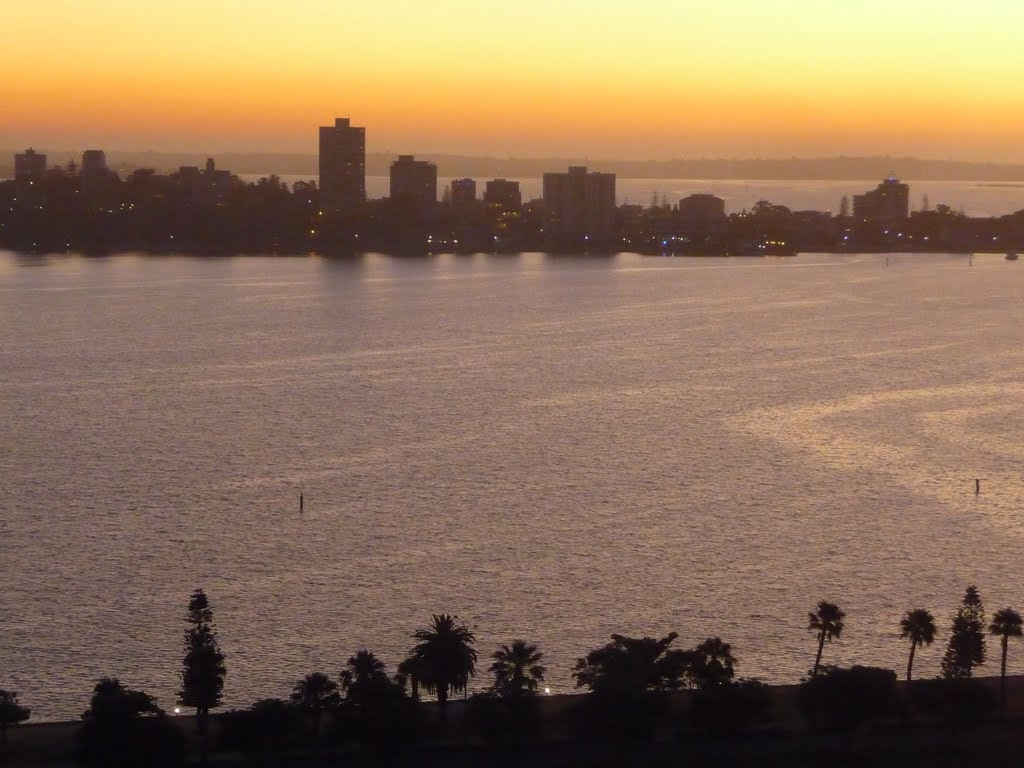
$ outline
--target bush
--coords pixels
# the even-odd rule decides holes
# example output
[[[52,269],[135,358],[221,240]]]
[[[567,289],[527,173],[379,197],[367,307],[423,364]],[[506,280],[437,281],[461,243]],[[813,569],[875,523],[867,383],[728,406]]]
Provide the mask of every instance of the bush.
[[[468,727],[486,742],[494,744],[527,743],[536,741],[541,731],[541,719],[538,700],[535,696],[527,694],[522,695],[502,696],[489,691],[473,695],[469,700],[466,715]]]
[[[635,689],[627,688],[618,690],[604,689],[582,696],[579,701],[569,712],[572,729],[578,736],[586,740],[602,742],[613,741],[634,741],[651,739],[664,719],[667,708],[667,698],[664,692],[639,691]]]
[[[382,750],[417,743],[423,736],[426,729],[424,713],[418,703],[407,697],[401,687],[385,678],[365,691],[360,703],[344,702],[336,712],[332,735],[335,740],[344,743],[353,741],[364,747]]]
[[[911,702],[915,710],[926,716],[936,718],[952,728],[970,727],[991,717],[996,708],[996,694],[978,680],[966,678],[940,679],[912,681],[909,691]]]
[[[99,768],[135,768],[139,766],[152,766],[156,768],[174,768],[185,764],[186,751],[184,735],[171,719],[163,715],[110,721],[95,719],[85,721],[79,733],[82,763]]]
[[[224,750],[240,752],[247,756],[277,754],[296,748],[301,741],[302,714],[287,702],[277,699],[264,699],[255,703],[247,710],[236,710],[220,716],[221,730],[220,745]]]
[[[846,731],[854,730],[868,721],[888,717],[893,713],[896,676],[892,670],[872,667],[854,666],[847,669],[835,667],[821,668],[817,677],[805,680],[801,686],[799,696],[805,717],[811,726]]]
[[[766,722],[771,704],[771,696],[769,687],[758,680],[742,680],[736,683],[705,688],[697,692],[694,696],[689,714],[689,724],[710,736],[718,737],[735,735],[749,729],[753,724]]]

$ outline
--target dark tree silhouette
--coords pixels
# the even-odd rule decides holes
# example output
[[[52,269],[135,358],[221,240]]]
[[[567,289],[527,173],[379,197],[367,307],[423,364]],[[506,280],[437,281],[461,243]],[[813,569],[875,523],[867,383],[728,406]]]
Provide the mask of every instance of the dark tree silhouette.
[[[1001,649],[1000,709],[1000,718],[1005,717],[1006,692],[1006,670],[1007,664],[1008,642],[1011,637],[1018,638],[1022,636],[1024,621],[1019,613],[1010,607],[997,610],[988,628],[992,635],[1000,637]]]
[[[442,723],[447,723],[447,705],[449,692],[459,693],[465,690],[470,678],[474,676],[477,654],[473,646],[476,637],[455,615],[433,615],[430,628],[417,630],[412,637],[419,642],[410,650],[410,655],[416,658],[420,664],[421,682],[428,691],[437,695]]]
[[[980,595],[973,585],[967,588],[961,605],[953,619],[951,632],[941,666],[943,676],[949,679],[962,678],[970,678],[975,667],[984,663],[986,656],[985,627],[985,614]]]
[[[840,637],[844,627],[845,612],[841,610],[837,604],[822,600],[818,604],[816,611],[808,613],[809,622],[808,629],[816,633],[818,641],[817,653],[811,675],[812,679],[817,676],[821,664],[821,660],[825,643]]]
[[[907,682],[911,681],[916,648],[921,645],[931,645],[934,641],[936,633],[936,627],[933,615],[927,609],[915,609],[907,611],[906,615],[902,618],[900,624],[901,632],[900,637],[912,641],[907,665],[906,678]]]
[[[346,669],[342,670],[339,676],[341,684],[341,689],[344,693],[347,702],[356,706],[364,706],[367,702],[382,685],[390,683],[385,666],[373,653],[367,650],[360,650],[348,660]]]
[[[511,645],[503,645],[490,656],[494,660],[490,668],[495,677],[494,690],[498,695],[506,697],[510,696],[533,695],[542,681],[547,668],[540,663],[543,657],[537,646],[522,640],[514,640]]]
[[[687,680],[692,661],[692,651],[670,649],[678,634],[673,632],[660,639],[648,637],[633,638],[612,634],[612,642],[592,651],[577,661],[573,671],[577,687],[588,687],[593,693],[581,701],[578,709],[580,724],[590,738],[649,738],[666,710],[665,693],[680,689]]]
[[[406,682],[410,684],[410,694],[413,701],[417,702],[420,700],[419,693],[419,686],[424,676],[424,667],[422,659],[414,655],[410,655],[398,665],[396,673],[396,682],[404,691]]]
[[[103,678],[95,686],[88,710],[82,715],[83,725],[79,735],[82,746],[82,758],[87,765],[99,768],[127,768],[141,765],[154,766],[176,766],[184,763],[184,739],[182,734],[164,714],[150,695],[144,692],[127,689],[117,678]]]
[[[6,745],[6,738],[8,725],[22,722],[29,719],[31,713],[30,709],[19,704],[17,693],[0,689],[0,746]]]
[[[680,689],[690,664],[690,652],[669,649],[679,635],[674,632],[660,639],[648,637],[632,638],[616,634],[612,634],[612,642],[592,651],[585,657],[578,659],[573,672],[577,687],[586,687],[596,692],[606,689],[658,692]]]
[[[220,706],[226,670],[224,656],[220,651],[213,622],[213,612],[207,597],[202,589],[197,589],[191,596],[186,619],[188,626],[185,636],[185,651],[182,668],[182,687],[179,693],[179,703],[196,709],[197,728],[199,737],[201,762],[205,764],[208,757],[209,715],[210,709]]]
[[[848,669],[835,667],[824,668],[820,674],[802,682],[799,692],[799,700],[810,725],[849,731],[872,719],[885,719],[891,712],[894,704],[896,675],[892,670],[870,667],[854,666]]]
[[[694,685],[700,689],[728,684],[733,680],[735,672],[734,668],[736,660],[732,653],[731,645],[716,637],[705,639],[691,651],[689,675]]]
[[[335,708],[340,702],[337,684],[327,675],[323,673],[317,672],[309,674],[294,685],[290,700],[292,704],[302,712],[309,716],[313,733],[314,750],[319,753],[320,745],[320,727],[323,711]]]

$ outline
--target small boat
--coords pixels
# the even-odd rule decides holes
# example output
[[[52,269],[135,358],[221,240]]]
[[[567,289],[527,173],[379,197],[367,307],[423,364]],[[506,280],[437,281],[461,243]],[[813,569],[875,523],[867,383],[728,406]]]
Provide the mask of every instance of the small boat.
[[[1019,257],[1018,253],[1014,252],[1007,252],[1004,258],[1008,261],[1016,261]]]

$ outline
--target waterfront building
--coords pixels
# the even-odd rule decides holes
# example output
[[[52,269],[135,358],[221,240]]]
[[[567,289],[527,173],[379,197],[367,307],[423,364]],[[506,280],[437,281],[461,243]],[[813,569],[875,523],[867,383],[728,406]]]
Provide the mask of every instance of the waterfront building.
[[[15,153],[15,178],[18,179],[26,178],[31,179],[40,179],[45,173],[47,166],[47,156],[36,152],[31,147],[23,153]]]
[[[873,190],[853,197],[853,214],[855,218],[866,221],[878,220],[885,221],[905,220],[909,218],[909,186],[900,182],[895,176],[890,175]]]
[[[334,126],[319,127],[319,184],[322,208],[326,210],[350,210],[360,207],[365,201],[365,128],[351,126],[349,118],[336,118]]]
[[[593,243],[609,243],[614,236],[616,211],[615,174],[588,172],[586,167],[572,165],[566,173],[545,173],[543,179],[544,230],[552,239],[570,241],[580,240]]]
[[[437,167],[432,163],[416,159],[411,155],[400,155],[390,168],[390,200],[411,203],[422,209],[428,209],[437,203]]]
[[[711,194],[692,194],[679,200],[678,207],[679,219],[685,223],[706,223],[720,221],[725,218],[725,203],[723,199]]]
[[[522,199],[519,182],[502,179],[495,179],[486,182],[484,196],[485,205],[509,212],[519,211],[522,205]]]
[[[453,207],[459,209],[471,208],[476,202],[476,183],[474,179],[468,178],[454,179],[451,183],[451,202]]]

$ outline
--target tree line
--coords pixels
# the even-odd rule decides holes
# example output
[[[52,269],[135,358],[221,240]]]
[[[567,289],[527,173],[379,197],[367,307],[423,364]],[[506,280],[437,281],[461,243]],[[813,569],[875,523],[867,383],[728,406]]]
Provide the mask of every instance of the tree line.
[[[475,633],[455,615],[435,613],[427,626],[411,634],[414,643],[392,676],[372,651],[359,649],[336,675],[317,670],[296,681],[288,697],[265,699],[218,717],[219,749],[262,754],[306,748],[319,755],[325,743],[371,749],[414,743],[448,727],[450,697],[465,692],[479,669]],[[676,647],[677,632],[662,637],[630,637],[614,633],[609,642],[578,659],[572,670],[575,686],[590,693],[570,707],[572,732],[593,739],[648,737],[664,724],[670,694],[683,690],[693,691],[686,727],[704,734],[734,734],[768,718],[771,702],[770,688],[757,679],[736,679],[737,660],[729,643],[711,636],[689,649]],[[1024,620],[1014,608],[1001,608],[988,622],[978,589],[970,585],[953,616],[938,679],[911,681],[917,650],[934,644],[938,632],[933,614],[925,608],[909,609],[899,622],[900,637],[910,644],[905,676],[909,700],[901,705],[928,716],[966,721],[991,711],[1006,714],[1006,666],[1010,640],[1021,637]],[[180,765],[187,758],[184,734],[150,694],[128,688],[117,677],[98,680],[78,733],[82,763],[93,766]],[[822,663],[825,647],[842,636],[847,614],[835,603],[823,600],[808,615],[807,629],[817,641],[814,662],[798,689],[800,704],[811,727],[853,728],[868,720],[893,714],[898,700],[893,670],[860,666],[842,668]],[[547,670],[542,652],[535,643],[516,638],[489,654],[490,684],[467,700],[464,725],[487,742],[537,741],[544,727],[540,699]],[[191,595],[187,608],[178,704],[194,710],[198,758],[205,764],[210,753],[211,711],[222,706],[227,664],[217,638],[212,605],[201,588]],[[986,659],[986,634],[999,639],[1001,660],[998,705],[971,678]],[[0,690],[0,746],[6,744],[8,727],[28,720],[31,712],[14,692]],[[421,691],[436,698],[436,717],[420,705]]]

